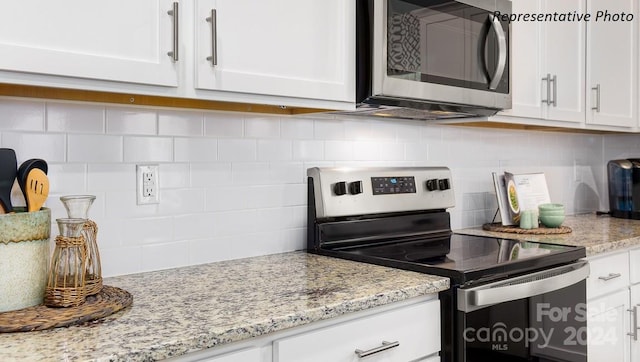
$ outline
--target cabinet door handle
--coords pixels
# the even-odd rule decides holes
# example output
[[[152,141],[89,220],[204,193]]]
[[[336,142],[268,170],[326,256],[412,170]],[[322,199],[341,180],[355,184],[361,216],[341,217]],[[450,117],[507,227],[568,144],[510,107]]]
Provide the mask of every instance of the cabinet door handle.
[[[610,273],[606,276],[603,276],[597,278],[604,281],[607,281],[623,276],[619,273]]]
[[[599,113],[600,111],[600,84],[595,85],[597,86],[591,88],[591,89],[596,91],[596,103],[595,107],[590,108],[593,110],[594,110]]]
[[[553,100],[548,104],[555,106],[553,107],[557,107],[557,76],[555,75],[548,81],[551,83],[553,83]]]
[[[638,329],[640,329],[637,324],[638,318],[638,312],[637,314],[638,307],[633,305],[633,309],[626,310],[632,313],[632,330],[633,332],[626,334],[633,337],[634,341],[638,341]]]
[[[549,84],[551,77],[552,76],[548,73],[546,77],[542,78],[542,82],[543,80],[546,84],[546,99],[542,100],[542,103],[545,104],[549,105],[550,103],[551,94],[550,93],[550,84]]]
[[[179,2],[173,2],[173,8],[166,13],[173,17],[173,50],[167,53],[168,56],[171,57],[174,62],[177,62],[179,59],[179,55],[178,51],[179,45]]]
[[[355,354],[359,357],[357,358],[363,358],[389,349],[394,348],[399,346],[399,341],[391,342],[383,341],[381,346],[370,349],[365,351],[358,349],[355,350]]]
[[[212,67],[217,65],[217,14],[216,9],[211,9],[210,17],[206,17],[206,21],[211,23],[211,49],[212,55],[207,57],[206,59],[211,62]]]

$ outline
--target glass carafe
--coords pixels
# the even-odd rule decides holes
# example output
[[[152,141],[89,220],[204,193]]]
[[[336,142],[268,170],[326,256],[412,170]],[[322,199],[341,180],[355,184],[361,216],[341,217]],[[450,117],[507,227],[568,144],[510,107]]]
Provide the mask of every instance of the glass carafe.
[[[77,218],[86,219],[82,232],[87,245],[87,257],[85,278],[86,294],[87,296],[96,294],[100,292],[102,288],[101,264],[97,240],[97,233],[98,229],[96,223],[88,218],[88,212],[92,204],[97,197],[93,195],[70,195],[60,197],[60,198],[67,212],[69,218]]]
[[[86,244],[82,233],[86,219],[74,218],[55,219],[58,223],[59,233],[55,240],[55,246],[45,292],[44,304],[53,307],[70,307],[77,306],[83,303],[85,299]]]

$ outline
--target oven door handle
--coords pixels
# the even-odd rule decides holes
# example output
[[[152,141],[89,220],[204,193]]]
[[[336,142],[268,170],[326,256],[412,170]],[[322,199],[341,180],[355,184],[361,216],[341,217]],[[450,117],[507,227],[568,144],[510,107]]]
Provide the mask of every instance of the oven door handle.
[[[556,291],[577,283],[585,279],[589,276],[590,269],[587,261],[580,261],[570,265],[567,265],[492,283],[468,289],[459,288],[457,292],[458,300],[458,310],[468,312],[484,308],[492,305]]]

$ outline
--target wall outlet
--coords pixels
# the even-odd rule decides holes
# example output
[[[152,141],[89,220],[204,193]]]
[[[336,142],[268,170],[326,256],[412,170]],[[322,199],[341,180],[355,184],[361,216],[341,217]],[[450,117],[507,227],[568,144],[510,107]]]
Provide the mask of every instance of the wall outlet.
[[[159,204],[159,165],[155,164],[148,164],[146,165],[136,165],[136,185],[137,203],[138,205],[151,204]]]

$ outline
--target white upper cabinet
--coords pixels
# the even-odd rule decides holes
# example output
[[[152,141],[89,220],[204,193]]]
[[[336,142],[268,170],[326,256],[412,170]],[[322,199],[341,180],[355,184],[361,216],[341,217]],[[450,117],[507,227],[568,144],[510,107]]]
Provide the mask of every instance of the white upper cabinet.
[[[546,107],[547,111],[546,119],[554,120],[584,123],[586,114],[585,103],[585,22],[556,21],[556,22],[544,22],[542,40],[544,59],[542,74],[542,78],[551,77],[544,81],[543,90],[546,91],[546,85],[549,85],[549,98],[545,95],[543,99],[547,99]],[[574,11],[580,14],[586,13],[586,5],[584,0],[543,0],[543,8],[545,12],[570,13]]]
[[[174,17],[167,13],[174,7],[171,0],[111,0],[107,1],[87,0],[65,0],[57,1],[35,0],[3,1],[0,20],[0,70],[20,73],[5,73],[0,76],[0,81],[13,83],[28,79],[24,73],[113,81],[174,87],[178,85],[178,75],[175,62],[166,54],[172,50]]]
[[[355,102],[355,6],[353,1],[335,0],[270,0],[266,1],[244,0],[199,0],[195,11],[196,47],[196,74],[195,87],[200,89],[341,101]]]
[[[587,124],[613,126],[633,127],[636,123],[637,79],[638,62],[637,57],[637,18],[632,21],[591,21],[587,27]],[[601,11],[606,11],[612,16],[622,13],[637,15],[637,0],[609,0],[605,2],[597,1],[588,1],[588,11],[594,16]]]
[[[577,123],[584,123],[586,110],[584,102],[585,88],[585,23],[562,21],[553,22],[541,21],[537,22],[517,21],[511,24],[512,38],[512,109],[503,113],[507,115]],[[586,8],[585,0],[565,0],[561,1],[545,0],[536,1],[526,0],[512,0],[512,13],[519,14],[585,12]]]
[[[186,1],[154,0],[64,0],[58,1],[24,0],[7,2],[0,13],[0,83],[8,83],[221,101],[343,110],[355,108],[355,5],[353,1],[331,0],[208,0]]]

